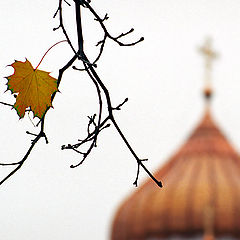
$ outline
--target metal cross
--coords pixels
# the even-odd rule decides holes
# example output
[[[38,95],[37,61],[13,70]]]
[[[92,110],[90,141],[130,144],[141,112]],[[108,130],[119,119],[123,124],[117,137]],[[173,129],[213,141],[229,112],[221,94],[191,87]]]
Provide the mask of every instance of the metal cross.
[[[208,38],[203,46],[199,49],[200,51],[204,56],[206,60],[206,67],[207,69],[211,69],[211,65],[213,60],[217,57],[217,53],[212,50],[211,46],[211,42],[212,42],[210,38]]]
[[[205,90],[205,96],[209,97],[206,94],[210,94],[211,96],[210,78],[211,80],[210,74],[211,76],[212,62],[212,61],[218,57],[217,53],[212,50],[211,45],[211,40],[212,39],[208,38],[203,46],[199,48],[200,52],[205,58]]]

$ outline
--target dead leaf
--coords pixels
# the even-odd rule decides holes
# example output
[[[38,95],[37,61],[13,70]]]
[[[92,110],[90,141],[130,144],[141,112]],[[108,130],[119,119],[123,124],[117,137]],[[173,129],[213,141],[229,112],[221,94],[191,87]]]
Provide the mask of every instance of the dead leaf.
[[[47,108],[52,106],[51,97],[54,92],[58,91],[57,86],[57,80],[49,75],[49,72],[47,72],[33,68],[30,62],[26,58],[26,62],[16,61],[11,65],[14,69],[14,74],[8,77],[7,76],[8,81],[7,86],[8,84],[8,90],[11,90],[12,94],[17,93],[16,102],[14,106],[20,118],[24,118],[26,108],[30,107],[31,110],[36,117],[42,118]]]

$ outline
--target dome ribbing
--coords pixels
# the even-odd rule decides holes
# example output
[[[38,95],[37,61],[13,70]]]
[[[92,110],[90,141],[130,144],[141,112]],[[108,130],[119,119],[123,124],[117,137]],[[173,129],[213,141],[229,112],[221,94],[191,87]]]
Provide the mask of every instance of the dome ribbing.
[[[121,205],[114,219],[112,231],[112,240],[131,240],[162,239],[177,236],[205,236],[209,235],[214,236],[240,236],[240,159],[238,155],[214,122],[208,109],[207,109],[202,120],[179,151],[161,168],[155,174],[157,178],[162,180],[164,188],[160,189],[150,180],[142,186]]]

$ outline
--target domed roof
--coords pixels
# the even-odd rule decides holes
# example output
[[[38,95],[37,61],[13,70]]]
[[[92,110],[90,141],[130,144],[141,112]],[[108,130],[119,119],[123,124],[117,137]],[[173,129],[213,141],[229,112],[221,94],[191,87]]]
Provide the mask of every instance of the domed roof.
[[[240,159],[238,155],[214,122],[208,109],[207,108],[203,118],[184,145],[180,149],[165,165],[156,172],[156,178],[163,182],[163,188],[159,188],[150,179],[142,186],[121,205],[114,219],[112,230],[112,240],[146,240],[167,238],[177,236],[201,236],[209,234],[212,236],[240,236]]]

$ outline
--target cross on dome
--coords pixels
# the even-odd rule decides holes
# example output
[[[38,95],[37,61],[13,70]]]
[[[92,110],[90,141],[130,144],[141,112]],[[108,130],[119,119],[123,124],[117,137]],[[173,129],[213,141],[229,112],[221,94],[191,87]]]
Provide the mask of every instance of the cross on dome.
[[[209,99],[211,97],[212,93],[211,84],[210,85],[211,76],[212,64],[213,60],[217,58],[218,54],[214,51],[213,52],[212,46],[212,42],[210,38],[208,38],[207,40],[206,38],[205,44],[201,47],[199,49],[200,53],[204,56],[205,60],[205,79],[204,96],[207,98],[205,99]]]

